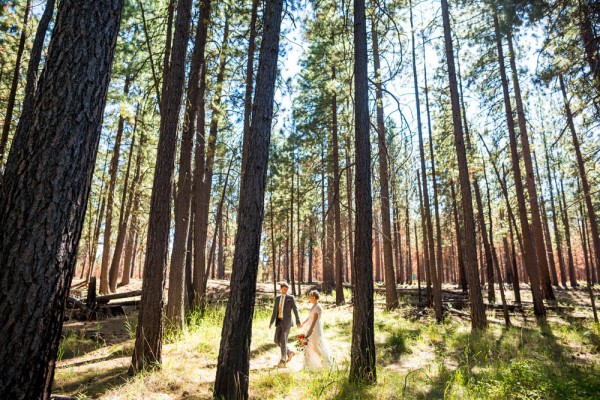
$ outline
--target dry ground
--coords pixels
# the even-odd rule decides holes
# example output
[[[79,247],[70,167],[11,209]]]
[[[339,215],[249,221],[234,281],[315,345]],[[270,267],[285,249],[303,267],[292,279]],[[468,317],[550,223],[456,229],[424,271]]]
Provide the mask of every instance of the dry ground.
[[[375,320],[378,369],[378,385],[371,387],[352,386],[347,383],[353,308],[349,305],[334,307],[334,295],[323,298],[325,331],[335,363],[334,370],[311,374],[302,369],[302,354],[296,356],[285,369],[277,369],[278,350],[272,342],[273,331],[268,329],[273,285],[260,285],[253,329],[251,354],[250,397],[257,399],[295,399],[318,398],[354,399],[445,398],[600,398],[600,386],[593,383],[600,371],[600,328],[592,322],[587,293],[582,290],[557,290],[557,305],[575,307],[550,312],[546,324],[538,325],[530,312],[511,314],[516,327],[509,330],[493,324],[485,334],[471,335],[469,321],[456,316],[447,316],[445,324],[436,324],[429,313],[407,306],[391,312],[383,311],[383,296],[377,296]],[[187,331],[176,334],[168,333],[165,338],[163,369],[132,377],[127,374],[135,336],[136,312],[134,307],[128,308],[126,316],[95,322],[66,321],[55,377],[53,393],[98,399],[210,399],[219,348],[221,323],[224,307],[216,305],[202,318],[194,316]],[[209,284],[213,299],[226,299],[228,286],[226,281],[216,281]],[[301,318],[308,316],[309,303],[302,297],[299,302]],[[523,300],[528,302],[529,292],[523,286]],[[120,291],[137,289],[138,281]],[[488,316],[502,319],[501,312],[492,312]],[[293,328],[290,337],[301,332]],[[312,287],[304,286],[303,293]]]

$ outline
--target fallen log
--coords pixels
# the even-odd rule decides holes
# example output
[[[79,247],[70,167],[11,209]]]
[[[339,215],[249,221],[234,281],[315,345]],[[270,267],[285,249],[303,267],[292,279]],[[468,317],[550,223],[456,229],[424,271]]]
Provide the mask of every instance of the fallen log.
[[[115,307],[138,306],[141,304],[141,300],[130,300],[128,301],[124,301],[112,303],[109,303],[108,306]]]
[[[444,309],[449,312],[457,315],[462,317],[470,319],[471,318],[470,314],[462,311],[456,310],[450,307],[445,306]],[[495,319],[491,318],[487,318],[487,321],[493,323],[505,326],[505,322]]]
[[[502,304],[484,303],[485,307],[488,309],[499,310],[503,310],[503,308]],[[522,305],[514,304],[507,304],[507,308],[508,310],[513,312],[518,310],[519,311],[523,311],[523,307]]]
[[[67,299],[67,304],[68,304],[83,311],[91,311],[86,304],[79,300],[73,297],[69,296]]]
[[[96,310],[92,307],[88,307],[85,303],[73,297],[69,296],[67,299],[67,304],[75,308],[79,309],[79,314],[75,317],[79,320],[86,321],[91,321],[97,319],[97,315]]]
[[[136,291],[120,293],[116,293],[108,295],[98,296],[96,298],[96,303],[101,304],[105,304],[112,300],[127,298],[132,297],[141,296],[142,292],[143,291],[139,290]]]

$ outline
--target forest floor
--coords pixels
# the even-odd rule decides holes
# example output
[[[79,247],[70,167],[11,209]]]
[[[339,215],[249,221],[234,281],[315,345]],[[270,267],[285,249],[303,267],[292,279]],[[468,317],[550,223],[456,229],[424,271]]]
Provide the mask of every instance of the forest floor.
[[[513,328],[494,323],[484,332],[471,332],[469,320],[447,312],[444,324],[436,323],[431,311],[405,305],[394,311],[385,311],[383,293],[376,294],[375,322],[377,355],[377,385],[357,386],[348,383],[348,375],[352,319],[352,305],[334,306],[335,295],[323,296],[325,333],[334,361],[333,369],[315,373],[302,370],[302,354],[297,355],[285,368],[277,368],[278,350],[272,340],[274,331],[268,329],[273,285],[264,284],[259,287],[261,294],[254,314],[250,366],[250,397],[256,399],[600,399],[600,325],[593,322],[587,291],[581,289],[557,290],[557,301],[544,322],[537,322],[530,311],[511,313]],[[184,332],[166,333],[163,349],[163,368],[129,377],[128,370],[134,343],[137,313],[134,307],[128,308],[125,316],[91,322],[65,321],[52,393],[94,399],[205,399],[211,396],[220,342],[221,324],[225,309],[224,303],[216,300],[203,316],[192,315]],[[222,280],[208,284],[218,299],[226,296],[227,286]],[[308,315],[309,304],[303,295],[298,301],[302,320]],[[488,311],[489,317],[502,321],[502,311]],[[522,293],[525,305],[531,299],[524,284]],[[292,328],[290,342],[302,331]],[[120,291],[137,289],[136,282]],[[312,286],[302,286],[302,292],[309,290]],[[351,294],[345,290],[347,300]]]

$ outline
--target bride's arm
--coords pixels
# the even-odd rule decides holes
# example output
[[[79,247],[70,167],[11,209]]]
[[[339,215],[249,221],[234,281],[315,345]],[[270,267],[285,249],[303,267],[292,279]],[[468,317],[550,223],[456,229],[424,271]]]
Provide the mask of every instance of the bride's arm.
[[[307,323],[310,318],[310,313],[306,320],[305,320],[300,324],[300,328],[301,327]]]
[[[315,312],[315,314],[311,325],[308,331],[307,330],[307,335],[308,337],[312,334],[314,326],[316,325],[316,323],[320,316],[320,312]]]

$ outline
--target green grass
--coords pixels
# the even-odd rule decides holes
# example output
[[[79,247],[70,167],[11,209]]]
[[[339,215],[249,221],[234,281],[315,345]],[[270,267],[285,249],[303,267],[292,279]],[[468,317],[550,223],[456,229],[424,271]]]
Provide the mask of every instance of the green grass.
[[[98,341],[86,338],[81,335],[72,332],[62,337],[59,346],[57,356],[57,361],[65,360],[80,356],[91,351],[95,350],[104,346],[104,342],[102,340]]]
[[[600,392],[600,325],[584,319],[563,315],[539,326],[530,317],[526,326],[507,329],[493,324],[484,332],[471,332],[469,322],[448,318],[441,324],[437,324],[430,314],[417,320],[410,319],[415,310],[407,307],[391,311],[375,310],[375,335],[377,362],[377,385],[365,385],[348,382],[352,318],[352,307],[333,307],[334,298],[325,298],[326,333],[335,362],[334,368],[317,372],[298,370],[302,363],[296,362],[296,370],[274,368],[278,352],[272,341],[273,330],[269,330],[270,304],[257,305],[254,313],[251,351],[250,396],[255,399],[584,399],[597,399]],[[207,307],[203,314],[196,312],[189,315],[184,330],[168,332],[165,336],[163,369],[131,377],[126,376],[127,361],[131,354],[133,340],[108,347],[108,357],[122,357],[120,367],[110,365],[100,368],[90,363],[88,370],[69,367],[57,370],[56,386],[71,395],[84,394],[99,398],[178,398],[201,399],[210,397],[220,343],[221,325],[225,310],[223,304]],[[70,334],[60,343],[63,359],[84,354],[102,345]],[[307,314],[307,304],[302,302],[300,308],[301,318]],[[291,338],[300,332],[292,330]],[[129,331],[136,331],[131,323]]]

